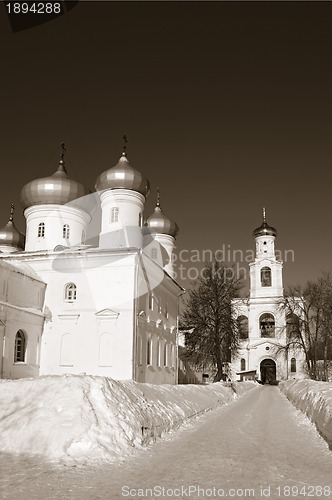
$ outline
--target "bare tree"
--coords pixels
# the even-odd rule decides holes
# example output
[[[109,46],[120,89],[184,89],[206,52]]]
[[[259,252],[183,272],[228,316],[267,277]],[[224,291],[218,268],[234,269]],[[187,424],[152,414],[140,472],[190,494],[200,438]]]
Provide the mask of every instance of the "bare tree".
[[[299,286],[290,287],[282,304],[286,312],[287,332],[286,350],[293,349],[300,349],[304,353],[309,376],[314,379],[318,378],[317,362],[320,358],[324,360],[325,378],[327,375],[328,360],[331,359],[332,337],[332,280],[331,275],[327,273],[323,273],[321,277],[315,281],[309,281],[303,287]]]
[[[222,263],[215,260],[206,264],[201,276],[194,284],[193,289],[188,291],[189,295],[180,323],[185,332],[185,343],[188,360],[198,367],[210,366],[215,368],[216,372],[214,382],[223,379],[223,363],[231,361],[231,354],[238,348],[238,338],[237,327],[232,308],[232,300],[239,296],[239,292],[243,285],[242,280],[236,277],[234,269],[225,267]]]

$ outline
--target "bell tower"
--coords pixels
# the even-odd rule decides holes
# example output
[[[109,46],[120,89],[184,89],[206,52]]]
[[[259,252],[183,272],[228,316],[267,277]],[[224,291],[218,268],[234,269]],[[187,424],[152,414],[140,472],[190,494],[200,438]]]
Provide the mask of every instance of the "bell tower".
[[[275,239],[277,235],[276,229],[266,223],[266,211],[263,207],[263,221],[261,225],[252,232],[256,242],[256,254],[255,261],[250,264],[250,298],[277,297],[283,297],[282,267],[282,262],[277,260],[275,254]]]

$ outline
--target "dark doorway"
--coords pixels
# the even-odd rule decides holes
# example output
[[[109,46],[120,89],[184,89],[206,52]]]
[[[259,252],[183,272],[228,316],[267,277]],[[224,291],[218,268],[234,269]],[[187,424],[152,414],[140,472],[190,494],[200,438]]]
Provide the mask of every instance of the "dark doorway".
[[[276,380],[276,363],[271,359],[265,359],[260,363],[260,367],[261,381],[264,384],[274,383]]]

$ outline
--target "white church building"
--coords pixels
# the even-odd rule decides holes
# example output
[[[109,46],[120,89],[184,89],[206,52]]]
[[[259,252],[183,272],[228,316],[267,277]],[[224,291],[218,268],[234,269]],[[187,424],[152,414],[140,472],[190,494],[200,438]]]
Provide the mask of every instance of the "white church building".
[[[282,304],[284,300],[284,295],[282,271],[283,263],[277,259],[275,252],[275,241],[278,231],[266,223],[265,209],[263,209],[263,222],[253,233],[256,245],[256,251],[255,260],[249,264],[250,268],[250,293],[248,299],[236,299],[233,304],[234,312],[238,325],[240,340],[240,348],[230,365],[230,375],[233,380],[257,379],[264,383],[273,383],[277,380],[283,380],[291,378],[301,378],[305,376],[305,361],[303,352],[286,349],[287,340],[294,327],[295,316],[288,316]]]
[[[26,220],[26,239],[15,227],[12,210],[10,220],[0,232],[0,362],[1,378],[16,378],[43,375],[79,374],[83,373],[157,384],[177,384],[177,325],[179,297],[184,291],[175,280],[172,256],[178,231],[176,223],[165,216],[160,207],[159,194],[155,210],[144,223],[144,203],[150,190],[149,181],[129,163],[125,150],[117,164],[101,173],[96,180],[96,192],[89,194],[82,184],[69,178],[66,170],[63,149],[59,166],[53,175],[33,180],[24,186],[20,194]]]

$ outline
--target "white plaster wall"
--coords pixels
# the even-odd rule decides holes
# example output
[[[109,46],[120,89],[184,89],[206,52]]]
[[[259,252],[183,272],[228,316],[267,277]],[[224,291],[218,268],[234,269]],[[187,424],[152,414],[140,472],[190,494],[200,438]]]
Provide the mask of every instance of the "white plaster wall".
[[[32,265],[48,284],[45,302],[47,316],[41,352],[41,374],[86,373],[96,375],[107,376],[117,379],[126,379],[132,377],[133,316],[135,255],[125,254],[118,256],[97,252],[81,253],[66,257],[59,254],[54,258],[55,264],[49,259],[35,260]],[[74,283],[77,287],[77,299],[72,302],[66,302],[63,297],[66,283]],[[102,355],[99,349],[102,342]]]
[[[265,258],[263,259],[256,259],[255,262],[249,264],[250,268],[250,295],[252,298],[259,297],[268,297],[283,296],[282,269],[282,262],[271,259]],[[272,286],[266,287],[261,286],[261,269],[266,266],[270,267],[272,276]]]
[[[44,294],[46,285],[27,274],[24,268],[20,269],[19,266],[13,266],[6,262],[0,260],[0,372],[0,378],[7,378],[14,379],[24,377],[31,377],[38,376],[39,372],[40,347],[43,328],[44,318],[42,313]],[[26,344],[25,358],[24,362],[14,362],[15,337],[18,330],[22,330],[25,336]]]
[[[39,375],[40,349],[41,340],[43,328],[43,318],[39,316],[21,311],[16,310],[5,307],[4,311],[6,311],[4,347],[4,355],[2,365],[2,378],[9,379],[13,379],[29,377],[35,377]],[[25,362],[14,362],[15,337],[18,330],[23,330],[26,341]]]
[[[147,382],[155,384],[177,384],[177,323],[178,297],[181,290],[160,268],[157,264],[143,255],[144,263],[144,268],[139,267],[138,280],[139,291],[137,305],[137,329],[135,367],[136,365],[136,381]],[[152,345],[152,363],[147,365],[147,342],[150,338]],[[149,294],[153,294],[152,309],[149,305]],[[166,367],[164,364],[164,349],[167,349],[167,356]],[[160,346],[160,364],[158,364],[158,342]],[[150,286],[147,286],[146,276],[149,278]]]
[[[102,214],[101,231],[100,235],[99,246],[103,248],[112,248],[131,247],[142,248],[142,224],[145,198],[142,194],[132,190],[120,189],[102,191],[100,194]],[[111,212],[112,208],[119,208],[119,218],[118,222],[111,222]]]
[[[29,207],[25,210],[24,214],[26,218],[26,238],[25,251],[52,250],[58,245],[69,247],[81,244],[83,231],[86,233],[91,217],[85,212],[69,205],[38,205]],[[38,237],[38,227],[40,223],[45,223],[45,237]],[[63,225],[68,224],[70,228],[69,238],[63,238]]]

